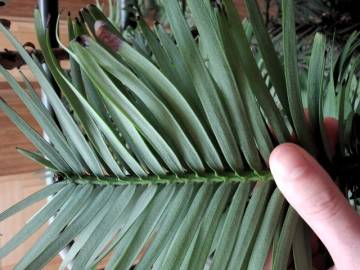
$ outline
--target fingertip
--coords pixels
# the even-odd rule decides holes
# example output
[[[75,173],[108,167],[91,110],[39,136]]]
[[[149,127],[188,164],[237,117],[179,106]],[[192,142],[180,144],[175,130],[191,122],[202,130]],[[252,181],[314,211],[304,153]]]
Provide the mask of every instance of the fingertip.
[[[290,143],[285,143],[275,148],[270,156],[269,163],[271,172],[278,187],[287,200],[309,225],[319,237],[329,251],[339,269],[356,269],[349,267],[339,267],[353,265],[345,256],[337,251],[343,250],[352,255],[360,246],[360,241],[356,242],[360,235],[360,219],[356,212],[354,211],[326,172],[313,157],[300,147]]]
[[[306,152],[302,148],[294,144],[290,143],[285,143],[276,147],[271,154],[269,161],[270,169],[274,177],[274,179],[278,185],[285,181],[297,178],[305,171],[308,166],[308,161],[306,157],[305,158]]]
[[[273,161],[277,161],[282,159],[284,156],[285,155],[295,155],[302,154],[303,151],[302,148],[297,145],[293,143],[284,143],[275,147],[270,156],[270,163]]]

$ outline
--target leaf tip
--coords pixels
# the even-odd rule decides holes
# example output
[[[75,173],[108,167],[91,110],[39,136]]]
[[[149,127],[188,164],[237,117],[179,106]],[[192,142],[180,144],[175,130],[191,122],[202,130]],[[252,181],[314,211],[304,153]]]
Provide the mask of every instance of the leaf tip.
[[[96,37],[113,51],[115,52],[119,50],[121,46],[122,42],[120,38],[109,30],[106,23],[104,21],[98,20],[94,23],[94,28]]]
[[[89,37],[85,35],[81,35],[77,37],[76,36],[76,41],[84,47],[87,47],[89,44]]]
[[[88,3],[88,8],[94,8],[98,9],[98,8],[95,4],[91,3],[89,5]]]
[[[84,7],[80,9],[79,13],[89,13],[89,11],[87,7],[89,6],[85,7]]]
[[[9,20],[5,19],[0,19],[0,23],[7,29],[10,29],[11,23]]]

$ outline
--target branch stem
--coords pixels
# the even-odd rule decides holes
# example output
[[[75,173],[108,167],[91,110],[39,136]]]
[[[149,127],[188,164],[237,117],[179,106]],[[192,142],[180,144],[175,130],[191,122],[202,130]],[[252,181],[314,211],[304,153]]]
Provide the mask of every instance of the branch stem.
[[[65,181],[77,184],[107,185],[143,185],[166,184],[175,184],[198,183],[215,183],[232,182],[234,183],[252,181],[270,181],[274,179],[269,171],[265,171],[260,173],[252,173],[254,172],[243,174],[232,173],[214,174],[216,173],[200,175],[195,174],[175,175],[161,176],[135,177],[119,178],[111,176],[93,177],[95,176],[85,176],[81,177],[75,176],[69,176],[64,179],[59,181]]]

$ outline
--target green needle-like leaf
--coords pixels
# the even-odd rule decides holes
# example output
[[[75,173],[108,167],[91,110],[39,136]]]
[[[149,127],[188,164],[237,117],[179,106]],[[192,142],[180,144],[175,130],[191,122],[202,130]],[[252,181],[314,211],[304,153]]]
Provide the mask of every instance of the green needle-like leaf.
[[[209,166],[215,170],[221,170],[223,167],[219,156],[203,126],[199,119],[184,98],[175,87],[152,63],[142,56],[126,43],[125,42],[118,52],[119,55],[124,58],[128,64],[140,73],[144,75],[147,80],[152,83],[157,94],[161,96],[164,100],[173,110],[175,115],[179,117],[185,132],[192,138],[195,145],[200,149],[200,153],[204,155],[205,159]]]
[[[230,25],[232,30],[233,40],[234,41],[239,53],[241,66],[243,67],[251,89],[258,102],[272,126],[279,142],[284,142],[288,140],[289,136],[289,132],[282,115],[278,109],[275,102],[271,96],[269,89],[267,87],[254,58],[241,21],[234,5],[231,0],[224,0],[225,9],[228,15]]]
[[[17,82],[13,76],[0,65],[0,73],[2,74],[14,91],[26,106],[45,132],[56,149],[66,162],[71,168],[72,170],[77,171],[81,164],[75,159],[71,149],[65,139],[59,128],[51,117],[49,111],[45,111],[36,101],[27,94]]]
[[[57,168],[47,159],[43,157],[40,153],[36,152],[28,151],[28,150],[17,147],[16,149],[19,153],[28,158],[38,163],[46,168],[51,169],[49,170],[57,171]]]
[[[358,166],[359,142],[360,84],[359,79],[360,59],[355,52],[360,48],[359,33],[352,34],[344,46],[335,46],[327,56],[325,35],[315,34],[311,55],[303,42],[296,42],[295,11],[297,0],[282,0],[282,34],[272,28],[274,24],[265,25],[257,1],[245,0],[250,19],[241,20],[233,0],[212,1],[206,0],[161,0],[156,18],[161,22],[148,25],[146,2],[129,0],[123,12],[119,1],[109,0],[108,9],[99,1],[80,10],[77,18],[67,17],[69,43],[63,43],[60,37],[60,15],[55,35],[61,47],[69,56],[69,65],[60,64],[51,45],[48,25],[42,22],[39,10],[35,10],[35,26],[41,53],[30,54],[2,24],[0,30],[14,47],[37,81],[31,81],[19,70],[22,82],[18,82],[4,66],[0,68],[0,73],[47,135],[46,139],[32,127],[0,96],[0,109],[37,148],[34,152],[18,148],[20,153],[52,171],[54,183],[37,192],[0,214],[0,222],[41,200],[47,199],[46,204],[0,250],[0,258],[6,257],[48,221],[50,225],[18,262],[14,269],[43,269],[59,252],[62,257],[61,269],[94,269],[103,264],[105,269],[138,270],[161,269],[199,270],[203,269],[258,270],[263,268],[267,258],[272,258],[272,269],[286,269],[293,258],[295,270],[311,269],[311,245],[304,222],[287,203],[275,185],[269,167],[270,154],[279,143],[294,142],[308,150],[336,181],[355,206],[358,201],[354,176]],[[34,86],[38,84],[52,107],[46,108]],[[330,123],[329,115],[339,124],[337,138],[327,132],[336,122]],[[125,11],[136,16],[122,17]],[[45,65],[52,76],[51,80],[45,70]],[[125,30],[120,24],[126,22]],[[308,116],[304,104],[308,107]]]
[[[109,211],[91,234],[91,235],[88,239],[84,244],[84,248],[82,248],[77,256],[74,261],[73,267],[80,269],[84,268],[91,256],[95,257],[97,256],[93,256],[95,251],[98,247],[100,241],[102,241],[107,238],[106,235],[110,230],[114,222],[118,220],[124,210],[133,196],[135,191],[135,186],[129,186],[124,189],[117,188],[117,192],[122,191],[119,195],[113,202],[113,207]],[[110,235],[110,239],[114,236]],[[106,241],[104,246],[106,246],[107,241]]]
[[[27,52],[22,46],[11,34],[4,26],[0,24],[0,31],[4,33],[7,38],[13,45],[17,49],[19,53],[30,68],[39,81],[40,86],[41,85],[50,101],[61,124],[65,131],[71,138],[75,142],[74,144],[78,149],[84,159],[87,163],[89,165],[93,164],[94,170],[98,171],[99,168],[95,169],[96,166],[91,158],[92,156],[91,151],[83,136],[78,127],[55,92],[53,88],[41,69],[40,69]]]
[[[31,127],[14,111],[0,98],[0,108],[10,119],[23,133],[35,146],[43,155],[48,157],[51,162],[55,165],[57,169],[65,173],[71,171],[70,167],[68,165],[58,152],[39,134]]]
[[[124,190],[124,187],[115,187],[113,192],[106,204],[97,214],[95,218],[91,220],[89,224],[81,232],[74,240],[74,242],[66,253],[66,254],[62,261],[61,265],[59,269],[64,270],[73,260],[80,250],[85,248],[85,245],[98,225],[103,221],[105,216],[109,213],[110,209],[113,209],[116,202],[119,198],[121,194]]]
[[[208,66],[212,76],[219,87],[224,101],[224,105],[227,109],[230,120],[230,125],[234,125],[231,130],[235,130],[235,135],[243,153],[247,161],[251,168],[258,171],[262,169],[262,165],[253,137],[253,133],[251,129],[247,112],[246,112],[243,100],[240,95],[237,83],[231,69],[229,61],[226,56],[225,50],[231,50],[227,43],[221,45],[221,40],[219,36],[216,32],[215,21],[211,20],[213,17],[206,8],[203,0],[189,0],[188,4],[192,12],[194,20],[198,28],[201,40],[204,40],[204,49],[210,56],[208,62]]]
[[[163,158],[165,163],[169,166],[172,171],[179,173],[183,172],[183,169],[179,160],[175,153],[160,134],[154,128],[148,121],[135,107],[119,90],[95,61],[88,52],[77,43],[72,43],[72,48],[76,53],[85,71],[90,75],[90,73],[97,74],[96,76],[89,76],[93,81],[94,84],[104,97],[116,108],[126,113],[126,115],[141,131],[149,142],[153,144]]]
[[[194,82],[195,87],[213,131],[225,157],[230,166],[234,171],[243,169],[243,163],[233,132],[231,128],[219,96],[218,97],[217,89],[211,76],[207,70],[205,64],[195,43],[192,37],[187,24],[183,17],[178,3],[174,0],[170,0],[163,3],[171,26],[177,41],[179,49],[186,62],[191,78]]]
[[[249,17],[252,27],[252,29],[256,37],[258,45],[268,73],[277,95],[282,105],[288,116],[290,116],[289,105],[287,95],[284,73],[283,69],[269,35],[262,17],[262,14],[260,10],[257,2],[252,0],[246,0],[245,3],[247,9],[249,13]]]
[[[323,83],[325,63],[325,57],[326,41],[324,36],[320,34],[315,34],[314,41],[312,51],[309,64],[308,78],[307,85],[307,91],[309,120],[313,131],[318,137],[319,133],[319,102],[320,97],[319,96],[322,92],[322,88],[324,87]]]
[[[133,203],[132,207],[130,206],[124,213],[126,218],[123,220],[126,222],[121,222],[120,225],[115,232],[117,232],[116,238],[112,239],[108,239],[112,241],[105,249],[101,251],[98,257],[95,261],[96,263],[98,262],[112,251],[113,249],[119,242],[128,232],[128,231],[141,215],[146,208],[152,201],[157,193],[158,186],[151,186],[143,190],[138,187],[139,197],[135,195],[136,201],[130,202],[131,205]],[[98,251],[100,251],[100,248],[94,252],[98,255]],[[121,216],[120,219],[121,221]]]
[[[219,223],[229,197],[232,185],[230,184],[222,184],[217,190],[214,194],[205,214],[200,227],[193,250],[191,253],[191,257],[188,265],[188,269],[196,270],[197,269],[203,269],[206,263],[208,257],[210,253],[211,245],[216,232],[217,226]]]
[[[217,246],[215,252],[211,267],[214,269],[218,269],[221,268],[221,265],[226,265],[230,258],[232,250],[236,240],[234,236],[238,232],[245,208],[249,195],[251,184],[247,183],[239,184],[235,194],[234,194],[232,198],[232,202],[229,208],[226,218],[224,222],[223,229]]]
[[[196,171],[203,171],[204,169],[202,162],[199,155],[182,128],[168,109],[144,83],[140,81],[138,77],[122,64],[118,61],[92,40],[89,40],[89,49],[92,53],[92,55],[104,68],[106,70],[117,78],[144,103],[152,113],[154,117],[161,127],[164,133],[172,139],[173,144],[183,156],[183,159],[188,161],[189,167]],[[149,71],[156,69],[148,63],[140,60],[147,60],[137,53],[137,55],[140,59],[136,58],[136,56],[132,55],[132,61],[137,61],[139,66],[143,66]],[[150,74],[154,82],[163,83],[164,78],[159,71],[157,75]],[[132,49],[133,54],[137,52]],[[123,47],[127,47],[125,43]],[[200,124],[197,120],[196,124]]]
[[[213,186],[210,184],[203,184],[198,191],[188,212],[184,220],[173,238],[169,247],[166,253],[163,264],[161,267],[163,269],[173,269],[180,264],[186,254],[186,250],[190,247],[190,242],[195,233],[195,228],[198,226],[204,211],[209,201],[210,197],[213,192]]]
[[[296,133],[296,134],[301,145],[307,149],[312,154],[316,153],[314,141],[310,134],[307,122],[305,119],[305,114],[301,97],[298,66],[296,48],[296,40],[294,12],[294,1],[282,0],[282,12],[283,16],[282,18],[283,32],[284,54],[284,65],[286,85],[291,115]]]
[[[297,212],[290,206],[287,211],[286,215],[278,241],[276,248],[273,252],[275,253],[273,264],[273,268],[281,270],[286,270],[288,266],[288,260],[296,230],[299,219]]]
[[[87,200],[87,198],[91,195],[93,187],[91,186],[77,186],[72,194],[64,206],[54,220],[50,226],[26,255],[19,261],[15,267],[15,269],[22,269],[26,268],[48,247],[50,243],[56,239],[58,235],[70,222],[82,208]]]
[[[166,248],[167,244],[172,238],[186,214],[191,201],[191,197],[193,193],[193,185],[184,185],[178,188],[175,198],[172,201],[167,214],[162,223],[161,229],[157,228],[154,234],[156,236],[152,242],[150,246],[142,258],[136,269],[140,270],[149,269],[160,255],[161,251],[166,252]]]
[[[240,226],[240,229],[237,236],[236,244],[232,252],[231,259],[229,262],[228,267],[230,269],[247,269],[247,263],[250,258],[256,236],[261,223],[261,219],[265,211],[266,205],[269,201],[269,193],[271,192],[272,184],[270,183],[258,183],[253,189],[251,198],[249,202]]]
[[[0,257],[1,259],[31,236],[45,223],[52,217],[54,213],[60,209],[75,189],[75,185],[68,185],[64,188],[52,198],[48,204],[44,207],[34,216],[30,220],[15,236],[0,249]]]
[[[8,218],[22,210],[35,203],[46,198],[51,195],[52,195],[66,187],[68,185],[64,182],[60,182],[48,186],[35,193],[34,193],[25,199],[21,201],[4,211],[4,212],[0,213],[0,221],[2,221]]]
[[[55,256],[72,240],[77,236],[96,215],[106,204],[108,199],[110,198],[114,188],[112,186],[109,186],[93,191],[96,192],[94,200],[89,203],[84,210],[77,218],[60,233],[59,237],[54,240],[52,244],[37,257],[29,266],[30,269],[41,269]]]
[[[136,233],[135,232],[136,230],[130,233],[130,230],[124,237],[115,248],[113,252],[112,251],[112,256],[107,266],[110,270],[112,266],[116,266],[116,269],[128,269],[136,258],[139,253],[146,243],[146,241],[151,241],[150,237],[159,221],[159,220],[166,209],[170,201],[173,197],[175,190],[175,186],[165,186],[148,206],[146,210],[142,215],[145,216],[143,220]]]
[[[273,236],[274,236],[275,230],[281,216],[284,205],[284,198],[278,189],[275,189],[267,206],[263,219],[261,226],[257,235],[253,249],[249,260],[248,269],[253,270],[258,269],[262,269],[264,266],[266,258],[267,258]]]

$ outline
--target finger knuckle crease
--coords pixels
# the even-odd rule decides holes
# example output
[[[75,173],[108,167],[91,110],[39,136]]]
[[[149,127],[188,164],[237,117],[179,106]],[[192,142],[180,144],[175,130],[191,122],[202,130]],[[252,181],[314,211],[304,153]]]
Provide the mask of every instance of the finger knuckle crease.
[[[341,205],[339,198],[334,190],[328,190],[326,191],[322,191],[321,193],[317,194],[316,198],[315,198],[308,200],[307,204],[309,204],[309,207],[307,207],[305,213],[306,215],[321,221],[329,220],[335,218],[337,215],[341,210]]]

